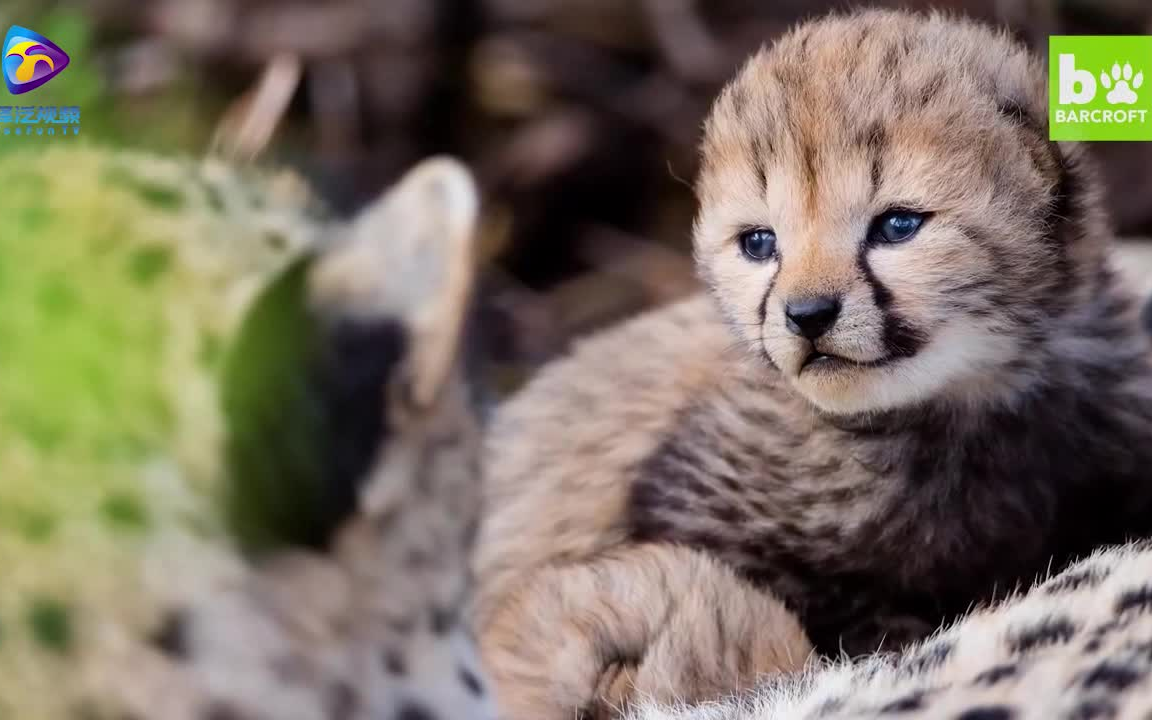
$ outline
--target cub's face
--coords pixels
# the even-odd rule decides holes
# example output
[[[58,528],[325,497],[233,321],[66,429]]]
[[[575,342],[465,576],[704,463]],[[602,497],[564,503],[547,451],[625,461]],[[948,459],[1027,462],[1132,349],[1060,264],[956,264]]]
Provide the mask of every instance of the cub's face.
[[[1047,142],[1044,74],[1024,51],[990,30],[944,18],[875,12],[806,24],[751,60],[717,101],[706,127],[695,239],[699,268],[740,340],[775,367],[816,406],[831,413],[851,414],[913,405],[944,394],[974,403],[1007,384],[1026,382],[1027,358],[1042,342],[1100,250],[1073,228],[1087,210],[1072,148]]]

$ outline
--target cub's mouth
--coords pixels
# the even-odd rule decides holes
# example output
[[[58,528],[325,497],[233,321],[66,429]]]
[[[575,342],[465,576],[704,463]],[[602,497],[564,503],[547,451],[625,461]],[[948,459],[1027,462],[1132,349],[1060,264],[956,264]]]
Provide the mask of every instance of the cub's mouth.
[[[843,356],[812,349],[800,366],[799,373],[833,373],[851,369],[874,368],[882,366],[892,359],[887,357],[869,361],[858,361]]]

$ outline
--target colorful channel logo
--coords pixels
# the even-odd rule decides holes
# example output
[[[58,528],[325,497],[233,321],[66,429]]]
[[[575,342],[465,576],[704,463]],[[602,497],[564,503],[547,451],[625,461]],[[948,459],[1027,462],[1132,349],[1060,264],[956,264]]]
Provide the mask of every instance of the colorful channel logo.
[[[43,85],[63,71],[70,62],[69,56],[57,45],[45,37],[29,29],[13,25],[5,37],[3,48],[3,74],[8,90],[14,95],[26,93]]]

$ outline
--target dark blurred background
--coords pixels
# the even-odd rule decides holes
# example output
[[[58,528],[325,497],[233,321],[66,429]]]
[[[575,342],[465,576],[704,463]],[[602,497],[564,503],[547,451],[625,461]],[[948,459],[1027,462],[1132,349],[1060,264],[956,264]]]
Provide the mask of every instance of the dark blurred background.
[[[309,176],[337,209],[352,210],[420,157],[439,152],[455,153],[473,166],[486,194],[482,241],[489,264],[486,298],[488,328],[515,384],[517,371],[559,352],[574,335],[692,290],[694,283],[688,254],[697,132],[712,97],[748,53],[804,17],[849,5],[821,0],[169,0],[2,0],[0,22],[23,24],[50,37],[72,54],[73,66],[49,87],[62,103],[83,105],[85,135],[116,144],[291,164]],[[853,5],[936,7],[1001,24],[1045,55],[1048,34],[1152,34],[1152,3],[1147,0],[940,0],[929,2],[860,2]],[[1152,235],[1152,143],[1094,144],[1106,171],[1115,219],[1123,235]]]

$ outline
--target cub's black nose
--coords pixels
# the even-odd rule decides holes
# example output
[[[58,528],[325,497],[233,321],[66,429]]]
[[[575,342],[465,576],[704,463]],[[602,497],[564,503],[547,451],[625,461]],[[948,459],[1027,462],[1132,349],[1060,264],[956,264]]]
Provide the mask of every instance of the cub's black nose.
[[[810,340],[814,340],[825,334],[834,324],[841,310],[841,303],[839,298],[828,296],[819,296],[799,299],[787,302],[785,309],[786,325],[790,332],[804,337]]]

